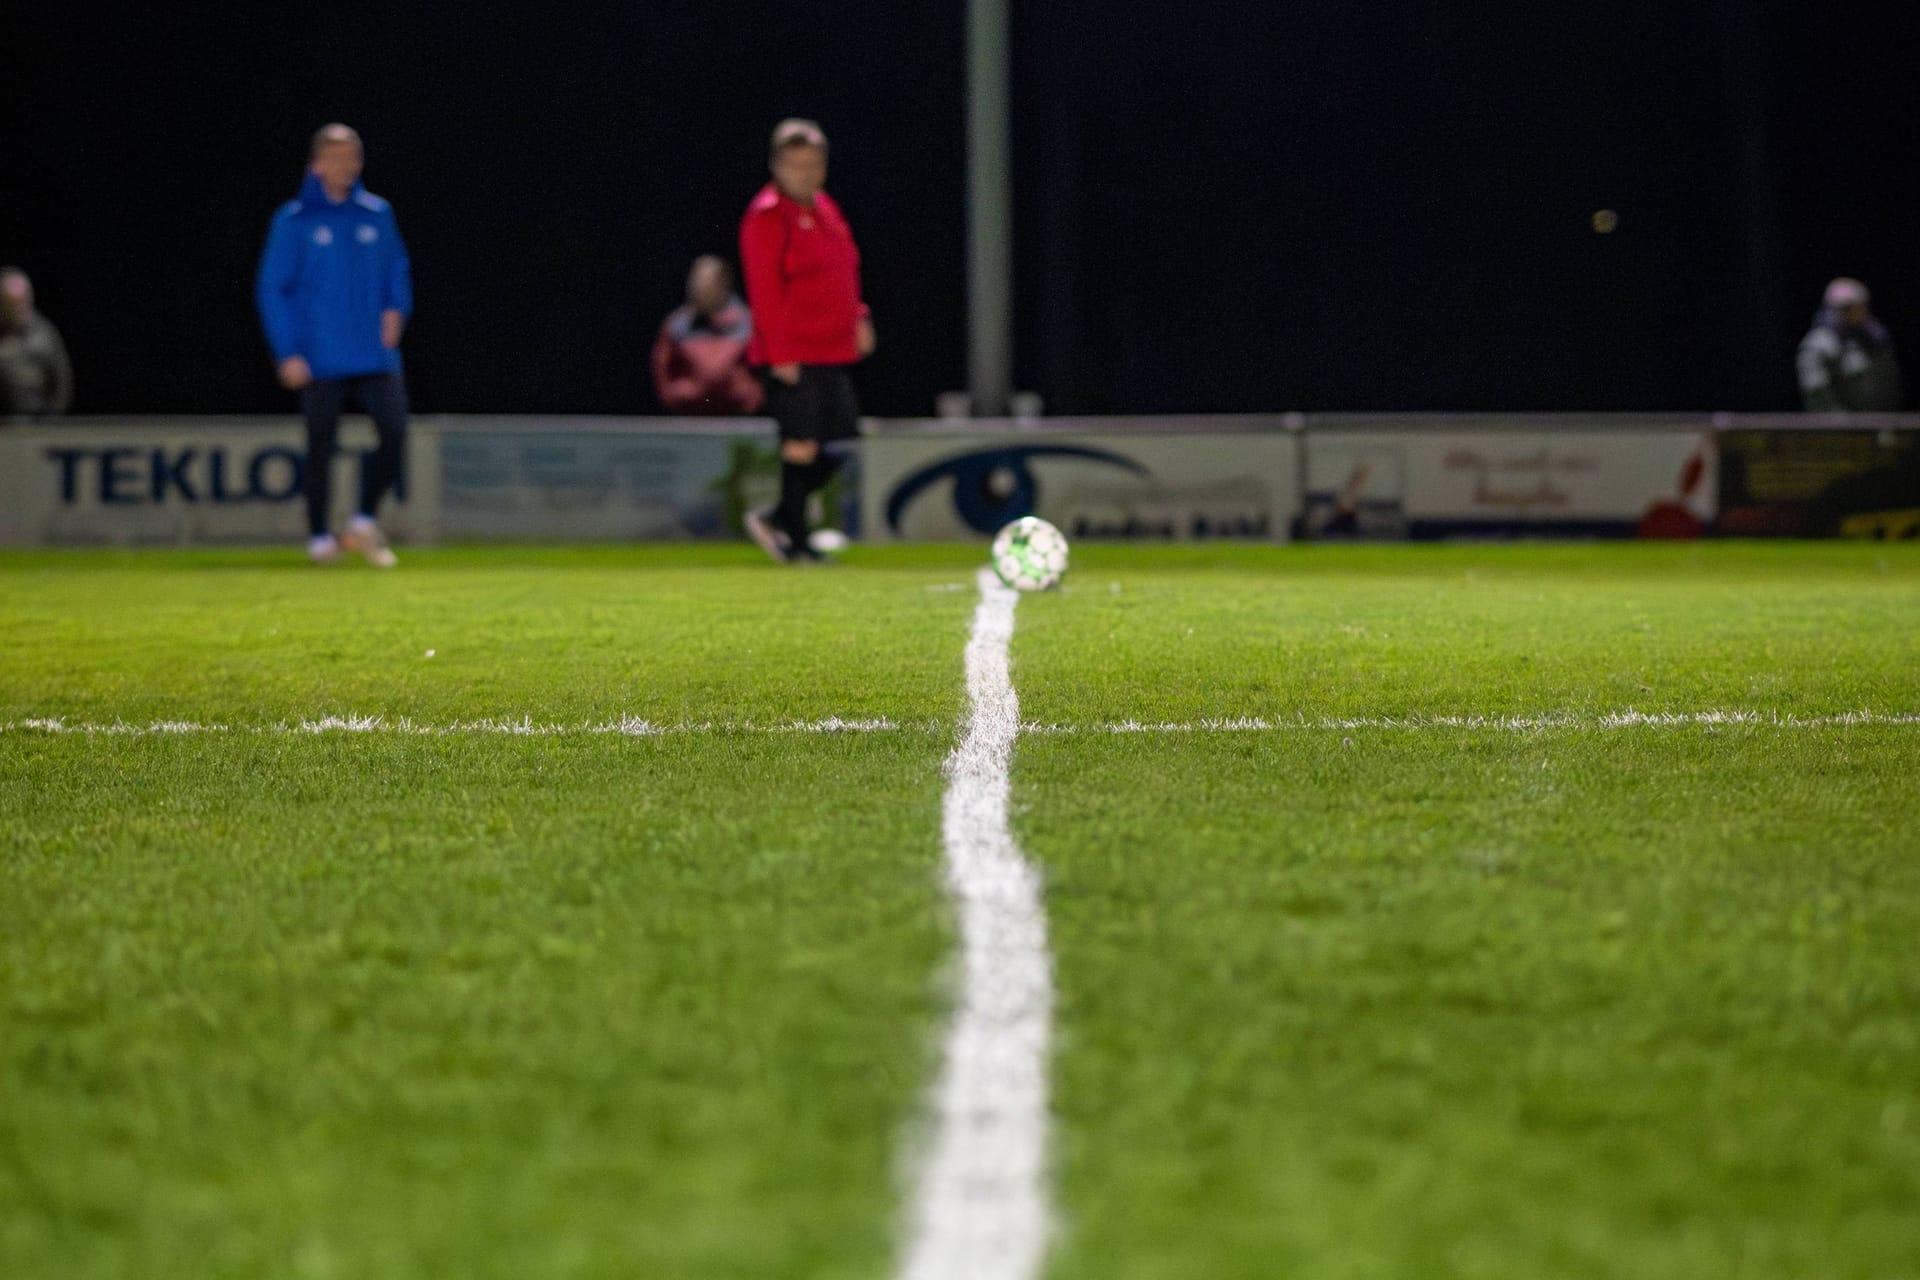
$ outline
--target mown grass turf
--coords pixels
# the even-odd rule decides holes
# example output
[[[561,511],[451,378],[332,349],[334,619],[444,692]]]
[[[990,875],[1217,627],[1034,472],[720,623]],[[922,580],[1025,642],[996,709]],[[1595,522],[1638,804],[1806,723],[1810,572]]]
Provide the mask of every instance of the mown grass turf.
[[[1677,546],[1301,548],[1135,553],[1104,547],[1077,549],[1070,590],[1023,607],[1015,646],[1016,678],[1026,718],[1043,722],[1095,719],[1181,720],[1204,717],[1371,716],[1752,708],[1813,715],[1858,708],[1920,710],[1914,651],[1920,611],[1920,546],[1707,544]]]
[[[11,802],[0,835],[0,1244],[9,1276],[870,1276],[885,1267],[893,1223],[895,1148],[930,1068],[945,915],[935,883],[940,742],[924,732],[903,743],[869,737],[606,739],[48,739],[0,753],[0,788]]]
[[[1880,1277],[1920,1275],[1920,779],[1920,725],[1853,727],[1424,728],[1031,735],[1016,750],[1017,833],[1045,870],[1059,980],[1058,1171],[1065,1230],[1051,1270],[1055,1277]],[[1912,547],[1705,547],[1682,548],[1420,548],[1286,556],[1226,552],[1204,573],[1174,557],[1083,554],[1074,592],[1023,605],[1013,653],[1025,717],[1069,725],[1227,717],[1458,716],[1619,711],[1920,712],[1912,632],[1920,614],[1920,558]]]
[[[782,573],[733,548],[416,550],[396,574],[311,570],[286,552],[0,554],[0,723],[182,720],[257,729],[320,716],[738,725],[884,716],[906,727],[872,736],[703,731],[665,737],[230,733],[115,738],[0,732],[0,1259],[11,1276],[883,1276],[894,1251],[903,1152],[932,1069],[950,934],[938,880],[940,764],[964,701],[960,666],[977,549],[860,550],[843,569]],[[1081,730],[1023,737],[1014,764],[1017,834],[1044,870],[1060,991],[1054,1088],[1059,1276],[1916,1276],[1920,1204],[1919,729],[1910,725],[1096,733],[1107,722],[1677,711],[1920,712],[1920,548],[1707,545],[1690,547],[1078,548],[1068,590],[1020,604],[1013,667],[1025,719]]]
[[[885,1270],[896,1220],[897,1147],[932,1068],[947,917],[937,881],[940,764],[962,696],[958,660],[972,603],[949,565],[801,575],[728,551],[413,552],[397,574],[313,570],[284,553],[0,557],[0,717],[253,726],[346,713],[445,724],[490,717],[573,723],[632,716],[670,724],[893,716],[916,727],[892,737],[704,732],[671,738],[213,734],[130,738],[0,734],[0,1257],[8,1280],[97,1276],[861,1276]]]
[[[971,598],[948,588],[964,579],[971,556],[951,550],[876,570],[780,570],[748,547],[607,549],[409,550],[399,572],[383,574],[348,563],[316,570],[295,553],[0,553],[0,721],[45,716],[95,721],[212,718],[250,724],[324,715],[381,715],[439,722],[491,718],[581,721],[636,715],[664,720],[777,722],[825,717],[956,716],[962,701],[952,649],[964,635]]]
[[[1214,736],[1204,746],[1163,735],[1026,739],[1017,754],[1023,841],[1045,868],[1060,989],[1060,1196],[1069,1226],[1053,1274],[1062,1277],[1685,1277],[1906,1276],[1920,1252],[1920,1010],[1920,866],[1913,853],[1920,808],[1914,729],[1779,730],[1744,728],[1580,732],[1322,731]]]
[[[884,1270],[891,1245],[897,1143],[930,1072],[946,914],[936,884],[940,738],[717,735],[660,739],[425,739],[386,735],[10,739],[0,746],[0,976],[0,1251],[8,1277],[873,1276]]]

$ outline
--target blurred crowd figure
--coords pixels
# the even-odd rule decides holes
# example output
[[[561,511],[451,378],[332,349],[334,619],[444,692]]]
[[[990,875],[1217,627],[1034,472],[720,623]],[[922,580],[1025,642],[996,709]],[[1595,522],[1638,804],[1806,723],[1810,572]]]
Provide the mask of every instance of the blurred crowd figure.
[[[1904,388],[1893,340],[1886,328],[1871,314],[1869,290],[1858,280],[1841,276],[1827,285],[1822,306],[1798,350],[1797,371],[1804,409],[1810,412],[1896,412],[1903,406]]]
[[[0,268],[0,421],[30,421],[67,413],[71,404],[73,381],[68,353],[56,327],[36,310],[32,282],[19,267]]]
[[[660,328],[652,351],[652,373],[661,404],[671,413],[690,415],[752,415],[760,412],[766,392],[747,361],[753,326],[748,308],[734,290],[733,274],[724,259],[706,254],[693,262],[686,284],[687,302],[668,314]]]

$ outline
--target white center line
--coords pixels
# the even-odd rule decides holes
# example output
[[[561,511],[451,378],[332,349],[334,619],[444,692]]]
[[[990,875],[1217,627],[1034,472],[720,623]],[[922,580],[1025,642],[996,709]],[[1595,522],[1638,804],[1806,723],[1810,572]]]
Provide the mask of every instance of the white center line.
[[[902,1280],[1029,1280],[1042,1270],[1049,1232],[1046,1162],[1049,1050],[1054,992],[1039,874],[1017,849],[1009,825],[1010,763],[1020,721],[1007,658],[1017,595],[984,570],[979,574],[980,599],[965,656],[969,709],[961,738],[948,759],[943,821],[946,882],[958,910],[962,949],[961,989],[931,1101],[933,1140],[914,1187],[909,1236],[898,1273]]]

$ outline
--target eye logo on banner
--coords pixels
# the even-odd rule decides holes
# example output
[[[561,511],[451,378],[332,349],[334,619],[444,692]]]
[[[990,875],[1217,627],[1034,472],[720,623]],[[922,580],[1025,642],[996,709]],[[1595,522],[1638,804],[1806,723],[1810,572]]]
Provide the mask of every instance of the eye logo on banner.
[[[1040,497],[1040,484],[1028,463],[1035,458],[1072,458],[1114,467],[1144,478],[1150,474],[1145,467],[1133,460],[1107,451],[1079,446],[1012,446],[982,450],[951,457],[910,474],[898,484],[887,499],[885,515],[890,530],[897,534],[908,507],[927,489],[950,477],[953,481],[952,498],[956,514],[970,530],[991,535],[1009,521],[1035,513]]]

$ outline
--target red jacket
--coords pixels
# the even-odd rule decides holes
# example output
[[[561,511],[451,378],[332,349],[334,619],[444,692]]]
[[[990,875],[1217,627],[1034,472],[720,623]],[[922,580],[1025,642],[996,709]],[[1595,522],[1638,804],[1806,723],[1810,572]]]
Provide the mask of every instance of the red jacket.
[[[752,415],[759,411],[765,392],[745,361],[751,328],[746,307],[734,297],[708,322],[698,315],[690,305],[678,308],[664,320],[652,350],[652,371],[659,398],[667,410],[683,414]]]
[[[754,365],[799,364],[843,365],[857,362],[856,332],[859,320],[868,313],[861,299],[859,250],[838,205],[824,191],[816,195],[811,209],[784,196],[771,182],[751,202],[740,227],[741,263],[754,326],[748,356]]]

